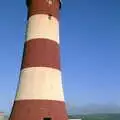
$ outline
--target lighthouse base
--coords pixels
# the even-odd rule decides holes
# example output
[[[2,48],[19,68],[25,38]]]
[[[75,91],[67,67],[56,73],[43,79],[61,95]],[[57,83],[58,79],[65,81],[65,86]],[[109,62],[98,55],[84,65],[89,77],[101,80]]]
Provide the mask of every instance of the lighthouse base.
[[[67,114],[65,106],[65,103],[60,101],[44,100],[21,100],[19,101],[15,101],[13,110],[10,117],[10,120],[68,120]]]

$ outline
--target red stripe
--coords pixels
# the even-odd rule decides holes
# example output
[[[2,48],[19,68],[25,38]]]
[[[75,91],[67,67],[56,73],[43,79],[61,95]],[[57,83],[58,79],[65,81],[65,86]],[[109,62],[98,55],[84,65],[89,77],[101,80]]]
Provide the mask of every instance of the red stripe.
[[[57,18],[58,20],[59,18],[59,7],[60,3],[59,0],[54,0],[52,5],[49,5],[47,1],[48,0],[29,0],[28,5],[28,12],[29,10],[28,14],[28,18],[32,16],[32,15],[39,14],[49,14]]]
[[[23,68],[34,67],[49,67],[57,69],[60,69],[60,58],[59,53],[60,55],[59,49],[59,45],[54,41],[46,39],[39,39],[41,38],[37,39],[30,40],[25,43],[24,52],[22,66],[22,70]]]
[[[45,120],[42,118],[48,117],[53,118],[50,120],[68,120],[67,115],[66,109],[65,107],[65,103],[63,102],[58,101],[44,100],[20,100],[22,101],[17,101],[14,103],[14,107],[10,117],[11,120]]]

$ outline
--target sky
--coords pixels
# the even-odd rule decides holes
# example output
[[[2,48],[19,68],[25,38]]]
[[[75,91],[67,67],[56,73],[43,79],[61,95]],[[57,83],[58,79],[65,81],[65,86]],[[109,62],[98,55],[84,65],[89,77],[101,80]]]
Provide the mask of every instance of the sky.
[[[92,104],[115,104],[120,105],[120,0],[76,0],[72,1],[68,0],[63,0],[60,22],[61,56],[61,61],[62,73],[63,85],[66,103],[75,106],[82,106]],[[18,81],[19,77],[21,63],[23,50],[23,45],[25,40],[26,20],[27,11],[24,0],[18,0],[6,1],[2,0],[0,6],[0,36],[1,40],[0,47],[0,111],[10,112],[15,95]]]

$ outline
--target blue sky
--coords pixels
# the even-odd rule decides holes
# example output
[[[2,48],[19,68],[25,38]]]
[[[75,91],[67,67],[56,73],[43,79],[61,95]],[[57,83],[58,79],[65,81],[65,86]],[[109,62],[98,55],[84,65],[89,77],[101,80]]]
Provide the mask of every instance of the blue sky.
[[[120,0],[76,0],[72,1],[68,0],[63,0],[63,5],[62,7],[60,24],[61,28],[60,32],[61,38],[61,62],[63,74],[63,79],[65,95],[66,102],[72,105],[81,106],[89,104],[116,104],[120,105],[120,43]],[[26,19],[26,9],[24,0],[15,1],[17,0],[7,1],[7,2],[2,0],[0,6],[0,36],[1,40],[0,49],[0,104],[0,110],[7,112],[11,110],[12,101],[13,101],[15,94],[19,75],[19,71],[21,63],[21,58],[23,50],[24,38]]]

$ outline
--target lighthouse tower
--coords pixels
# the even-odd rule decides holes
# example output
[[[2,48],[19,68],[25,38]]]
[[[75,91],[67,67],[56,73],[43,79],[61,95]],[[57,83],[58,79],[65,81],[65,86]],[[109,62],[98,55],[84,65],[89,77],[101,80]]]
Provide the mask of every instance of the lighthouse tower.
[[[59,0],[27,0],[28,14],[28,19],[26,36],[26,40],[24,46],[24,51],[22,63],[21,68],[19,85],[18,86],[17,92],[12,110],[9,120],[67,120],[67,114],[65,106],[63,89],[62,86],[61,72],[60,63],[60,51],[59,30],[59,13],[61,6],[61,1]]]

